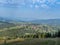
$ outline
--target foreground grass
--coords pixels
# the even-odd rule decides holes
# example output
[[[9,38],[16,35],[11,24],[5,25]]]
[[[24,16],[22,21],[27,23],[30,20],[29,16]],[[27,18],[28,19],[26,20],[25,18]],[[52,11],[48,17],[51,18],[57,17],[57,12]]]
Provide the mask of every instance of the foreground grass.
[[[21,39],[9,40],[6,41],[6,44],[2,43],[0,45],[60,45],[60,38],[50,38],[38,39],[34,38],[36,39]]]

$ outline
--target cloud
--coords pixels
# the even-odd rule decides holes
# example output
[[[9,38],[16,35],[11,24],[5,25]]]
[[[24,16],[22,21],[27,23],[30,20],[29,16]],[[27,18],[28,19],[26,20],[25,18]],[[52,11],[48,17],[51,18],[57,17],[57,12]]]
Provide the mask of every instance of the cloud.
[[[0,0],[0,2],[5,3],[3,2],[15,3],[19,3],[19,4],[24,2],[27,3],[25,2],[33,3],[33,4],[37,2],[40,3],[46,3],[46,1],[49,3],[54,3],[58,0]]]
[[[0,0],[0,3],[7,3],[6,0]]]
[[[12,6],[12,5],[14,6],[13,4],[17,4],[15,6],[19,7],[19,6],[25,6],[26,5],[27,7],[30,6],[31,8],[34,7],[35,4],[35,8],[39,8],[40,6],[44,8],[49,8],[49,6],[55,5],[55,2],[56,4],[60,4],[60,2],[57,2],[57,0],[0,0],[0,3],[2,3],[2,4],[8,4],[8,5],[11,4],[10,6]],[[10,3],[8,4],[8,3]],[[37,5],[37,4],[39,4]],[[5,6],[5,5],[4,5]]]
[[[32,0],[32,3],[35,4],[37,0]]]
[[[47,0],[47,2],[51,4],[55,4],[57,0]]]
[[[40,2],[40,0],[37,0],[37,2]]]
[[[43,8],[47,8],[45,9],[50,8],[49,6],[45,4],[41,4],[42,9]]]
[[[53,3],[57,1],[58,0],[46,0],[51,3],[52,1]]]
[[[60,4],[60,2],[56,2],[56,4]]]
[[[47,0],[41,0],[38,2],[43,3],[47,2],[45,1]]]
[[[45,0],[32,0],[33,4],[37,2],[40,3],[45,3],[47,1]]]
[[[39,8],[40,6],[39,5],[35,5],[35,8]]]
[[[30,5],[31,8],[33,8],[33,5]]]
[[[55,2],[56,4],[57,0],[32,0],[32,2],[33,4],[31,5],[35,5],[35,8],[39,8],[41,6],[43,8],[48,8],[52,7],[53,4],[55,7]],[[38,4],[38,5],[35,4],[39,3]]]

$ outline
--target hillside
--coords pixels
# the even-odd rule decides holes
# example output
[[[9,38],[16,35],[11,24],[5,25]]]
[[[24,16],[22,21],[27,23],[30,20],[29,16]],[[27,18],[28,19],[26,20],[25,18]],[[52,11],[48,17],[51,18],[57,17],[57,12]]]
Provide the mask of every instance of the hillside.
[[[33,20],[31,21],[32,23],[41,24],[53,25],[60,25],[60,19],[45,19],[39,20],[40,19],[36,20]]]
[[[15,24],[7,22],[1,21],[0,22],[0,29],[7,28],[15,26]]]
[[[31,34],[44,33],[51,33],[52,36],[54,34],[55,36],[55,33],[59,33],[58,32],[60,29],[60,28],[52,26],[44,25],[38,25],[34,24],[36,25],[32,24],[33,25],[27,24],[29,25],[24,25],[16,26],[8,28],[1,29],[0,32],[0,36],[2,37],[3,36],[16,37],[16,36],[20,37],[25,35],[26,34]],[[2,32],[2,30],[3,30],[3,31]]]
[[[6,36],[11,37],[17,37],[15,36],[21,37],[25,35],[26,34],[36,35],[39,34],[37,35],[41,34],[45,34],[45,36],[48,32],[51,36],[54,35],[54,36],[58,35],[58,31],[60,31],[60,20],[59,22],[60,19],[52,19],[44,20],[40,20],[26,21],[17,21],[13,20],[15,21],[8,19],[8,22],[7,19],[1,18],[0,19],[0,37],[5,37],[3,36],[8,37]]]

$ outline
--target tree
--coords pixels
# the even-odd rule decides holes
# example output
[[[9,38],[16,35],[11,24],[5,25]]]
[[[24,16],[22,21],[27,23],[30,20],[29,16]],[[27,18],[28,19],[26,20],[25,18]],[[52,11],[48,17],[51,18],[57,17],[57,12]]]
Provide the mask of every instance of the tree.
[[[60,31],[58,31],[58,37],[60,37]]]
[[[46,35],[46,39],[47,38],[51,37],[51,33],[46,33],[45,37]]]

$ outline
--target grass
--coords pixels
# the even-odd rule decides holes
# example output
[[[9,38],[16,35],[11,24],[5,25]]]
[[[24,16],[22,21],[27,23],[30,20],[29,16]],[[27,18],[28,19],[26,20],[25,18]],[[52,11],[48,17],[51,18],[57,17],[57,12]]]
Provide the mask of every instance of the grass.
[[[19,39],[7,40],[6,43],[7,44],[1,43],[1,45],[60,45],[60,38],[50,38],[38,39],[37,38],[33,39],[25,39],[19,38],[21,39],[17,38]]]

